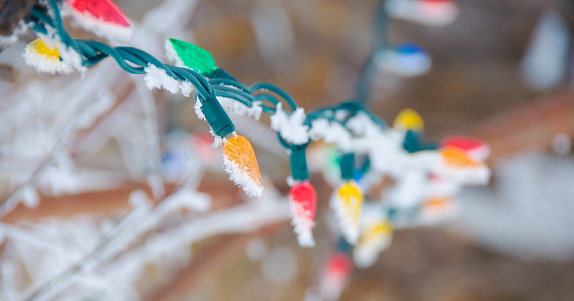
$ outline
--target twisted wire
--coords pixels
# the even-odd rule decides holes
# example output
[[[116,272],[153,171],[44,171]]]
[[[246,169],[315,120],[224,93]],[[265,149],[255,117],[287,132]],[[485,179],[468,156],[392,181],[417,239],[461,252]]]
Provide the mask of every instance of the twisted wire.
[[[247,86],[233,79],[223,78],[208,79],[198,73],[187,68],[179,67],[163,63],[145,51],[132,47],[112,47],[106,44],[91,40],[75,39],[71,38],[64,28],[56,0],[48,0],[48,15],[43,11],[35,7],[30,12],[33,19],[33,29],[42,34],[49,34],[48,28],[54,28],[62,42],[80,55],[83,66],[92,67],[108,57],[114,59],[120,68],[131,74],[146,74],[145,68],[152,65],[165,71],[167,75],[178,81],[188,81],[196,88],[202,102],[206,99],[219,96],[233,99],[248,107],[252,107],[254,102],[265,102],[270,105],[260,103],[263,112],[273,114],[277,112],[277,106],[281,102],[276,95],[286,102],[291,112],[286,111],[288,115],[299,107],[294,99],[286,92],[273,84],[262,82]],[[345,102],[337,105],[320,108],[307,114],[304,124],[310,126],[314,120],[321,118],[338,123],[349,132],[353,134],[347,126],[347,121],[361,112],[366,114],[379,128],[386,129],[386,123],[370,112],[365,106],[358,102]],[[335,112],[341,110],[348,111],[345,120],[335,119]]]

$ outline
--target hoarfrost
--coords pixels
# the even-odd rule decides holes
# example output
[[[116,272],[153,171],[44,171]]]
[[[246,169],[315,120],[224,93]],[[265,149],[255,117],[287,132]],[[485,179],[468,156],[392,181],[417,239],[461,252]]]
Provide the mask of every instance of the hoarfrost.
[[[224,168],[230,179],[244,190],[248,196],[252,197],[256,197],[261,198],[263,191],[263,186],[260,185],[255,181],[236,163],[224,155]]]
[[[144,68],[146,75],[144,78],[146,86],[151,90],[155,88],[162,89],[162,88],[167,90],[173,94],[177,94],[179,91],[179,82],[175,79],[167,74],[165,70],[158,67],[152,64],[148,64],[148,67]]]
[[[373,122],[373,120],[366,114],[361,112],[351,118],[347,121],[346,125],[354,134],[358,136],[375,137],[382,136],[383,134],[381,128]]]
[[[249,107],[240,102],[230,98],[225,97],[217,96],[217,99],[223,108],[228,114],[242,116],[251,117],[259,121],[262,112],[261,101],[256,101],[252,103],[252,107]],[[194,105],[194,109],[196,114],[200,120],[206,120],[204,115],[201,109],[202,105],[201,101],[196,96],[196,101]]]
[[[303,144],[309,142],[308,126],[303,124],[305,120],[306,116],[303,108],[298,108],[290,114],[283,110],[281,103],[277,104],[276,113],[271,117],[271,128],[279,133],[284,140],[290,143],[297,144]]]
[[[325,119],[319,119],[312,122],[311,128],[309,132],[309,136],[311,139],[316,141],[322,139],[327,143],[334,143],[343,151],[352,151],[351,134],[340,124],[336,122],[330,122]]]
[[[166,54],[167,57],[169,61],[173,62],[178,67],[186,67],[185,65],[173,47],[172,44],[168,38],[165,42],[164,46]]]

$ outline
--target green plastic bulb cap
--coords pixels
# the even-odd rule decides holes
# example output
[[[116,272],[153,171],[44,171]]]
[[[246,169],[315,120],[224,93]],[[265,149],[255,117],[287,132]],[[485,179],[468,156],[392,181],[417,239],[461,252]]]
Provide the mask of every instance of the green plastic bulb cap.
[[[223,138],[234,131],[235,131],[234,125],[228,115],[224,110],[219,102],[216,97],[212,97],[204,101],[200,98],[202,104],[201,109],[204,115],[211,128],[216,135]]]
[[[291,151],[290,157],[291,171],[292,176],[294,180],[299,181],[303,181],[308,179],[309,175],[305,157],[306,153],[306,145],[304,146],[294,147],[290,149]]]
[[[340,159],[341,169],[341,178],[345,180],[349,180],[353,179],[354,165],[355,157],[354,153],[345,153],[343,154],[342,154]]]

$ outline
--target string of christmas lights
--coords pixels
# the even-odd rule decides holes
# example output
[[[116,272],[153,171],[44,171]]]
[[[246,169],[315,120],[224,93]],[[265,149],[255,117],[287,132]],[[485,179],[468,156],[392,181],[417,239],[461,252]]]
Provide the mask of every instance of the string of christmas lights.
[[[373,263],[379,253],[389,245],[395,227],[419,223],[432,218],[426,215],[440,213],[463,185],[484,185],[491,173],[483,162],[488,157],[489,149],[485,143],[468,137],[450,137],[438,144],[424,141],[424,123],[416,111],[408,109],[400,112],[391,128],[363,105],[368,97],[364,83],[370,80],[359,76],[358,91],[359,99],[321,108],[307,114],[288,93],[270,83],[256,83],[248,87],[219,66],[209,52],[185,41],[169,38],[165,44],[166,55],[175,65],[165,64],[144,51],[133,47],[112,47],[102,42],[70,38],[63,25],[59,6],[76,18],[81,26],[111,40],[128,39],[131,33],[130,21],[110,0],[91,1],[75,0],[60,1],[48,0],[46,7],[37,4],[30,11],[29,26],[36,31],[38,38],[27,45],[24,52],[25,62],[42,72],[67,74],[76,71],[83,72],[110,56],[127,73],[143,74],[148,89],[163,89],[190,97],[195,90],[196,114],[208,123],[215,138],[214,146],[223,145],[224,167],[230,178],[250,196],[261,197],[264,188],[253,148],[246,138],[237,134],[229,114],[245,115],[258,119],[262,113],[271,114],[271,126],[290,158],[291,176],[288,180],[291,186],[289,195],[293,226],[301,247],[311,247],[316,244],[312,233],[315,222],[317,203],[317,193],[310,181],[306,157],[308,146],[315,140],[335,145],[338,150],[338,185],[329,201],[338,223],[338,230],[349,251],[354,246],[352,258],[357,266],[364,267]],[[415,60],[420,67],[422,53],[428,71],[422,48],[408,44],[391,47],[387,42],[379,42],[364,66],[369,66],[377,62],[406,75],[420,74],[420,69],[409,68],[409,62],[400,62],[402,55]],[[381,177],[386,174],[398,182],[389,192],[377,200],[365,199],[370,188],[368,176]],[[338,250],[327,265],[341,274],[334,281],[342,285],[351,269],[347,266],[351,252]],[[389,9],[390,1],[378,9],[384,15]],[[389,60],[399,65],[388,65]]]

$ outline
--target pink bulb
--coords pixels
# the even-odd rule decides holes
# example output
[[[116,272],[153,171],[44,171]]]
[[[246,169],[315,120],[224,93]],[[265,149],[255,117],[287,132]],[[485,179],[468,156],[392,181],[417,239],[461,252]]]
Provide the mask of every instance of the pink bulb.
[[[121,11],[112,1],[108,0],[69,0],[69,5],[76,11],[80,13],[87,13],[93,16],[98,20],[103,21],[107,23],[111,23],[125,27],[130,27],[130,23],[125,16]]]
[[[311,229],[312,228],[316,210],[317,196],[315,188],[310,184],[308,180],[295,184],[290,191],[291,206],[293,210],[294,215],[307,222],[306,224],[306,228]]]

